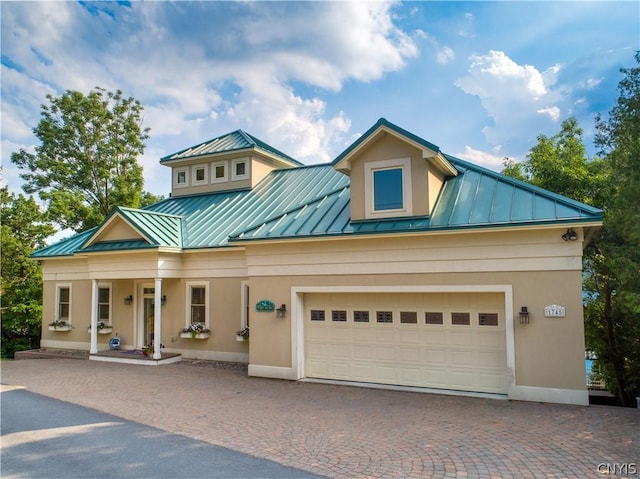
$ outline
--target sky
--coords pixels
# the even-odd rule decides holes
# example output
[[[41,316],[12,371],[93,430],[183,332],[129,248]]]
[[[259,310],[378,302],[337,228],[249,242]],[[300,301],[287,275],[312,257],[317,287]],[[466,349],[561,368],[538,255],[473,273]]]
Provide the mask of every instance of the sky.
[[[331,161],[382,117],[440,147],[445,152],[499,172],[504,156],[521,162],[541,134],[551,136],[559,131],[562,120],[574,115],[583,129],[586,146],[593,156],[594,115],[607,114],[615,104],[621,67],[634,67],[634,52],[640,48],[640,2],[92,2],[1,2],[1,140],[2,184],[19,193],[22,181],[9,156],[22,148],[32,151],[38,142],[33,133],[48,93],[56,97],[71,89],[87,94],[96,86],[136,98],[144,107],[144,126],[152,129],[142,158],[146,191],[167,196],[170,190],[170,169],[158,163],[164,156],[240,128],[306,164]]]

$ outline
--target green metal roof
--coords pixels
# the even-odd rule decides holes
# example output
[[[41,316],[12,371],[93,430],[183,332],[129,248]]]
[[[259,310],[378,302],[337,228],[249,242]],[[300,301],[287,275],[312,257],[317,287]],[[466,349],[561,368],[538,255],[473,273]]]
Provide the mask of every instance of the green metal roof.
[[[160,163],[165,163],[176,160],[181,160],[195,158],[203,156],[254,148],[261,150],[284,160],[294,166],[303,166],[300,162],[271,146],[259,139],[239,129],[234,131],[180,151],[164,157],[160,161]]]
[[[226,246],[230,237],[260,224],[272,217],[284,214],[300,205],[311,203],[326,196],[336,190],[344,189],[348,184],[348,178],[336,171],[329,165],[320,165],[273,171],[251,190],[224,192],[220,193],[170,198],[149,207],[149,210],[181,216],[184,230],[183,248],[200,248]]]
[[[141,234],[146,238],[151,245],[182,248],[182,219],[180,216],[167,214],[148,210],[121,207],[117,207],[104,222],[106,223],[114,216],[119,216],[136,229]]]
[[[105,251],[135,250],[145,248],[170,247],[186,249],[222,247],[253,240],[282,239],[346,235],[419,232],[530,225],[592,223],[602,221],[602,211],[445,154],[446,160],[457,170],[457,175],[446,178],[431,216],[409,217],[380,220],[354,221],[350,220],[350,195],[349,178],[334,168],[336,163],[274,170],[252,189],[168,198],[143,209],[117,208],[103,224],[114,220],[115,215],[132,226],[145,239],[118,241],[91,241],[99,238],[99,227],[89,230],[35,252],[31,257],[42,258]],[[434,150],[434,145],[421,140],[422,144]],[[378,123],[392,126],[398,128],[381,118]]]
[[[447,159],[460,171],[456,177],[447,178],[431,216],[407,217],[379,220],[351,221],[349,215],[350,210],[349,187],[332,192],[323,197],[280,215],[275,216],[237,234],[231,238],[232,243],[250,240],[362,234],[396,233],[529,225],[556,224],[601,221],[603,215],[600,210],[510,178],[447,155]]]

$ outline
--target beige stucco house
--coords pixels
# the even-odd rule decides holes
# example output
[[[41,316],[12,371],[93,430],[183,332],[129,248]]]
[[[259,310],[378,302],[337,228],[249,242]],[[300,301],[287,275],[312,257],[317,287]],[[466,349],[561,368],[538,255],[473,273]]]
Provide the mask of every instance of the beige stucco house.
[[[150,344],[157,361],[167,352],[190,358],[247,362],[249,375],[294,380],[336,381],[341,383],[587,405],[581,284],[583,247],[601,224],[602,211],[444,154],[439,148],[382,118],[330,164],[305,166],[240,129],[161,159],[172,171],[171,197],[142,210],[118,208],[99,226],[38,251],[32,256],[41,262],[44,274],[43,347],[88,349],[97,360],[117,332],[123,350],[138,350]],[[251,333],[246,339],[236,333],[248,327]],[[195,324],[193,334],[179,332]]]

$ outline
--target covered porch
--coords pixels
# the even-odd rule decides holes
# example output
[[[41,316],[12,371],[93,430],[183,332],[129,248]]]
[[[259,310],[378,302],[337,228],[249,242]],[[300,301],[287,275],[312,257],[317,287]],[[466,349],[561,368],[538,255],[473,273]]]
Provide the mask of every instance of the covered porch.
[[[161,353],[160,358],[156,359],[153,355],[146,355],[143,350],[135,349],[131,350],[108,350],[89,354],[89,360],[108,362],[149,366],[156,366],[176,363],[182,360],[181,354],[177,353]]]
[[[89,329],[90,337],[89,360],[138,364],[157,365],[179,361],[182,356],[178,353],[163,352],[163,311],[167,296],[163,290],[163,278],[148,279],[133,281],[133,294],[126,295],[123,300],[127,312],[119,310],[118,317],[125,320],[125,338],[121,338],[119,331],[123,325],[121,320],[119,327],[112,327],[115,318],[111,317],[113,306],[120,298],[114,295],[114,291],[121,291],[121,288],[113,288],[119,281],[106,281],[92,278],[91,313]],[[107,350],[103,341],[99,345],[98,334],[104,334],[105,318],[110,331],[115,335],[110,338]],[[171,339],[166,337],[165,342]]]

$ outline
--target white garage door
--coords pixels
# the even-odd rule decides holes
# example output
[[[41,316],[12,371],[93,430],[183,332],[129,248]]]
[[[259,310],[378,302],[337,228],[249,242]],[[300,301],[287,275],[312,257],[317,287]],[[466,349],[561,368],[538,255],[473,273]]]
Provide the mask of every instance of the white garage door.
[[[305,375],[310,378],[328,379],[494,393],[507,393],[504,308],[504,295],[499,293],[308,293],[304,295]]]

